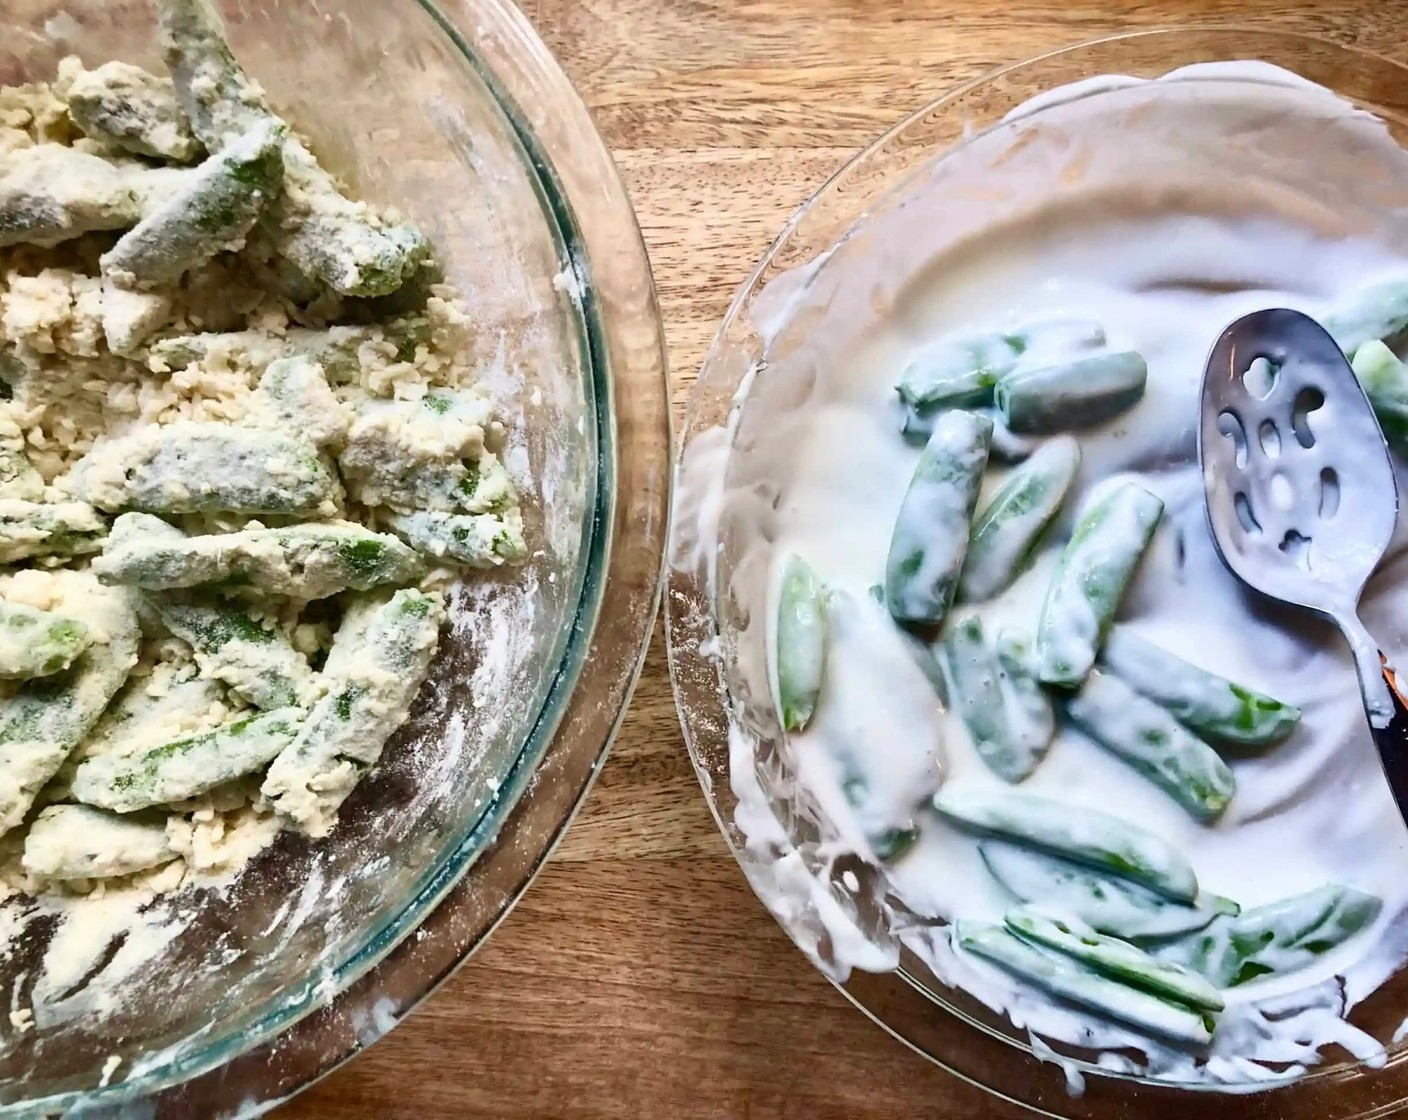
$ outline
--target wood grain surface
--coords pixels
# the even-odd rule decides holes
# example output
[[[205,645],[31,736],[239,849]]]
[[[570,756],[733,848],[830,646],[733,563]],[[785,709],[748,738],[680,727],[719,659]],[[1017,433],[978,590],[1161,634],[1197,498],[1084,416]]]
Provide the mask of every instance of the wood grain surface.
[[[995,1120],[1019,1115],[925,1062],[864,1018],[805,961],[752,895],[713,824],[684,752],[658,626],[644,675],[605,772],[559,853],[488,945],[389,1037],[278,1112],[284,1120],[591,1118],[936,1118]],[[677,415],[681,415],[707,344],[737,287],[788,217],[839,165],[878,133],[944,90],[1000,64],[1117,31],[1194,22],[1225,22],[1314,31],[1408,61],[1407,0],[899,0],[528,0],[524,7],[589,103],[631,189],[653,261],[670,347]]]

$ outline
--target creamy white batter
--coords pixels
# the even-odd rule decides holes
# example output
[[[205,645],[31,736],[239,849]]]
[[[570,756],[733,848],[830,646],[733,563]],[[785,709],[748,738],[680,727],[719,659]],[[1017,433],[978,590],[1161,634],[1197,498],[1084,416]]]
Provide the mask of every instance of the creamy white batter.
[[[1408,157],[1380,122],[1294,76],[1255,63],[1191,68],[1152,84],[1109,78],[1052,93],[916,176],[823,258],[772,283],[754,309],[768,364],[749,379],[726,434],[698,441],[683,474],[682,515],[695,542],[720,542],[715,591],[723,615],[722,652],[738,706],[732,733],[732,780],[751,882],[804,949],[830,974],[896,968],[903,945],[944,981],[1009,1017],[1043,1056],[1078,1055],[1107,1069],[1238,1087],[1299,1074],[1333,1041],[1366,1061],[1381,1058],[1390,1034],[1349,1025],[1349,1011],[1403,963],[1408,892],[1408,833],[1390,797],[1367,731],[1351,662],[1338,634],[1308,617],[1255,602],[1217,560],[1206,524],[1195,450],[1199,380],[1214,337],[1237,316],[1272,305],[1322,314],[1335,299],[1372,280],[1408,273],[1408,175]],[[1011,902],[980,865],[973,839],[917,806],[944,783],[1007,788],[977,758],[958,719],[942,710],[901,633],[867,592],[882,576],[894,521],[920,452],[900,438],[893,385],[915,349],[947,333],[1063,317],[1099,320],[1113,350],[1136,350],[1149,361],[1148,393],[1136,409],[1104,427],[1079,433],[1084,461],[1057,531],[1068,534],[1072,513],[1099,479],[1128,477],[1164,499],[1164,522],[1119,615],[1125,626],[1192,662],[1304,709],[1300,728],[1280,747],[1230,757],[1238,792],[1221,820],[1205,826],[1109,753],[1065,727],[1023,790],[1106,811],[1155,831],[1189,857],[1204,888],[1253,906],[1337,881],[1382,897],[1379,923],[1306,970],[1232,989],[1208,1059],[1198,1059],[1109,1022],[1057,1005],[1036,990],[952,949],[940,925],[954,917],[999,921]],[[795,551],[831,586],[850,593],[854,608],[832,642],[821,704],[809,728],[780,747],[768,689],[768,633],[779,561]],[[1403,528],[1363,603],[1363,617],[1391,654],[1408,654]],[[1050,550],[1002,596],[977,608],[990,635],[1007,623],[1033,629],[1059,550]],[[856,877],[852,852],[869,859],[868,835],[913,822],[922,829],[918,846],[881,875]],[[873,794],[857,812],[841,793],[842,775],[860,769]],[[984,495],[1004,477],[990,466]]]

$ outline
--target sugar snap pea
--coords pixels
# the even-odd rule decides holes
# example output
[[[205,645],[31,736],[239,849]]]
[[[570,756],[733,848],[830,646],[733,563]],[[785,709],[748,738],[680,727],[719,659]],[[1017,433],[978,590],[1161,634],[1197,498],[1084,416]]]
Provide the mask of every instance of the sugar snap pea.
[[[1364,343],[1354,352],[1352,367],[1372,406],[1387,440],[1398,449],[1408,448],[1408,367],[1381,341],[1375,339]]]
[[[528,554],[523,535],[521,515],[517,509],[510,509],[501,514],[459,514],[428,510],[405,515],[388,515],[385,524],[419,553],[473,568],[489,568],[520,561]]]
[[[800,556],[790,555],[783,562],[774,635],[774,658],[779,716],[785,731],[802,731],[812,716],[822,687],[828,639],[824,587],[812,568]]]
[[[25,604],[0,600],[0,678],[13,680],[48,676],[66,669],[93,641],[88,625],[78,619],[34,608]]]
[[[1348,357],[1353,356],[1366,343],[1393,338],[1408,328],[1408,279],[1398,277],[1376,282],[1357,289],[1337,302],[1322,319],[1322,324]]]
[[[82,616],[92,633],[93,642],[66,672],[25,682],[0,706],[0,835],[21,823],[37,795],[97,721],[137,661],[140,634],[132,597],[125,590],[100,588],[86,573],[61,573],[72,578],[73,594],[65,599],[66,609]]]
[[[345,436],[350,418],[346,409],[334,394],[320,364],[305,355],[273,360],[259,380],[257,392],[266,415],[279,427],[296,432],[315,445],[321,447],[340,443]]]
[[[259,370],[282,358],[306,358],[319,364],[331,384],[355,383],[362,371],[361,353],[365,346],[389,351],[397,361],[414,361],[418,348],[430,342],[431,332],[427,319],[415,316],[394,320],[378,326],[338,326],[322,330],[295,327],[278,336],[263,331],[211,332],[173,336],[153,342],[147,351],[147,365],[155,372],[167,372],[206,360]]]
[[[92,567],[103,582],[153,590],[206,586],[227,590],[251,588],[265,594],[285,595],[304,600],[320,599],[346,589],[364,590],[386,584],[405,584],[418,578],[424,571],[414,552],[394,537],[375,533],[355,523],[334,521],[174,539],[158,530],[166,524],[148,514],[131,513],[118,517],[111,539]]]
[[[108,532],[107,523],[93,507],[83,502],[42,503],[12,498],[0,498],[0,563],[12,563],[37,556],[74,556],[100,551]]]
[[[1122,482],[1098,492],[1088,502],[1067,545],[1043,606],[1037,632],[1038,675],[1045,683],[1075,688],[1090,670],[1125,591],[1164,511],[1162,501],[1134,483]]]
[[[15,440],[0,442],[0,499],[16,499],[36,503],[42,499],[45,486],[42,478],[24,453],[21,440],[17,434]]]
[[[1011,648],[1005,661],[985,638],[979,617],[971,616],[960,620],[944,640],[945,662],[948,670],[950,700],[964,722],[977,754],[991,770],[1007,782],[1018,783],[1030,775],[1045,755],[1054,734],[1054,717],[1049,703],[1026,672],[1019,653]],[[1008,667],[1020,675],[1015,681]]]
[[[1278,975],[1300,970],[1371,925],[1382,911],[1381,899],[1343,885],[1329,885],[1269,904],[1248,909],[1235,916],[1220,916],[1202,930],[1171,941],[1154,950],[1161,958],[1191,968],[1222,988],[1235,987],[1267,975]]]
[[[190,172],[189,177],[99,259],[104,276],[125,289],[146,290],[170,285],[220,252],[238,250],[271,198],[281,189],[284,126],[262,123]]]
[[[178,421],[164,425],[148,425],[131,434],[101,441],[73,468],[72,477],[79,495],[96,507],[110,511],[134,510],[151,513],[232,512],[246,514],[329,515],[336,511],[341,492],[335,475],[318,454],[315,447],[300,436],[266,428],[241,427],[217,421]]]
[[[240,718],[213,731],[184,736],[127,754],[105,754],[86,760],[76,769],[71,786],[73,797],[84,803],[122,814],[195,797],[223,783],[257,771],[278,755],[294,739],[304,712],[292,707]]]
[[[79,70],[68,77],[65,95],[70,117],[87,136],[108,142],[134,154],[183,164],[196,158],[201,150],[178,103],[172,81],[122,61],[110,61],[93,70]]]
[[[948,786],[933,797],[933,806],[941,815],[967,828],[1018,842],[1149,887],[1160,894],[1179,901],[1192,902],[1198,895],[1196,875],[1188,861],[1176,848],[1152,832],[1105,813],[1023,793]]]
[[[264,626],[239,605],[215,599],[176,601],[163,597],[153,602],[171,633],[190,644],[203,673],[229,685],[257,707],[267,710],[300,705],[312,682],[312,672],[306,660],[281,631]]]
[[[994,401],[1008,428],[1017,434],[1045,434],[1082,428],[1114,418],[1134,406],[1144,395],[1148,368],[1142,356],[1133,352],[1098,353],[1051,365],[1019,367],[1001,378],[995,390]]]
[[[1215,740],[1250,746],[1264,746],[1282,741],[1297,727],[1301,710],[1194,666],[1120,625],[1111,630],[1100,656],[1108,670],[1140,693],[1164,708],[1193,732]]]
[[[1192,904],[1180,903],[1123,878],[1099,873],[1084,865],[1004,841],[988,840],[977,845],[985,866],[995,879],[1018,900],[1036,905],[1044,911],[1077,919],[1098,931],[1135,942],[1172,937],[1202,929],[1220,915],[1239,912],[1234,902],[1204,893]]]
[[[986,601],[1006,589],[1030,560],[1045,530],[1061,507],[1079,468],[1081,456],[1078,441],[1066,435],[1047,440],[1024,464],[1013,469],[974,521],[959,587],[959,599],[970,602]]]
[[[1212,1026],[1209,1016],[1106,977],[1065,956],[1032,946],[1003,927],[981,922],[961,921],[954,924],[954,940],[959,947],[1049,991],[1055,996],[1161,1036],[1188,1043],[1205,1044],[1211,1040]]]
[[[326,835],[334,825],[340,805],[380,756],[389,737],[403,722],[427,674],[438,644],[438,629],[445,611],[438,596],[402,589],[385,602],[370,598],[354,604],[340,629],[323,674],[328,692],[311,710],[302,729],[271,765],[260,791],[279,814],[313,838]]]
[[[178,856],[168,839],[164,820],[134,820],[83,805],[52,805],[41,812],[30,827],[25,839],[22,866],[27,873],[47,879],[62,880],[104,878],[128,875],[167,863]]]
[[[1099,933],[1081,923],[1051,916],[1028,908],[1019,908],[1004,915],[1006,926],[1024,940],[1054,950],[1114,979],[1162,998],[1207,1011],[1221,1011],[1226,1002],[1214,987],[1198,973],[1175,963],[1161,960],[1124,940]]]
[[[897,517],[886,565],[886,603],[892,615],[901,622],[935,624],[942,621],[952,601],[967,550],[971,519],[988,453],[993,422],[975,413],[958,410],[947,412],[939,419],[919,461]]]
[[[1187,730],[1163,708],[1138,693],[1118,677],[1098,670],[1090,672],[1082,686],[1066,703],[1067,714],[1076,725],[1101,746],[1125,762],[1173,798],[1194,817],[1204,821],[1216,818],[1228,805],[1237,788],[1231,771],[1213,749]]]
[[[143,205],[128,173],[97,156],[56,143],[44,143],[7,153],[0,167],[0,248],[21,244],[50,246],[96,231],[123,230],[139,222]]]

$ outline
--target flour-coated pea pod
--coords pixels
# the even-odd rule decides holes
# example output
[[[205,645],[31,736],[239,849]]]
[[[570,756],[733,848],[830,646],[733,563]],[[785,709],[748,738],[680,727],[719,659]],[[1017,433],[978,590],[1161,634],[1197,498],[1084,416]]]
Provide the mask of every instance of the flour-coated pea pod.
[[[25,837],[22,865],[27,874],[53,880],[95,879],[129,875],[168,863],[178,855],[169,842],[164,820],[143,820],[127,818],[87,806],[65,804],[46,807],[31,825]]]
[[[1065,956],[1033,946],[1001,926],[981,922],[959,921],[953,926],[956,946],[1048,991],[1054,995],[1105,1016],[1176,1041],[1200,1045],[1211,1041],[1213,1024],[1207,1015],[1161,998],[1098,973]]]
[[[100,157],[56,143],[44,143],[7,152],[0,167],[0,248],[23,244],[47,247],[94,232],[124,230],[140,221],[142,204],[129,174]]]
[[[116,59],[93,69],[66,73],[67,59],[59,70],[67,80],[65,96],[70,117],[87,136],[110,143],[134,154],[177,163],[188,163],[202,152],[177,101],[173,81]]]
[[[1198,895],[1196,875],[1186,858],[1173,846],[1154,833],[1116,817],[1098,811],[1024,793],[951,786],[940,791],[933,799],[934,808],[943,816],[970,829],[1027,845],[1148,887],[1169,898],[1191,903]]]
[[[80,654],[92,643],[93,637],[87,625],[78,619],[34,608],[25,604],[0,600],[0,679],[29,679],[49,676],[67,669]]]
[[[1078,686],[1093,665],[1122,598],[1162,516],[1163,501],[1134,483],[1122,482],[1096,493],[1085,507],[1065,549],[1045,599],[1038,626],[1036,651],[1039,679],[1049,684],[1070,688]]]
[[[1042,536],[1064,502],[1080,466],[1081,454],[1078,441],[1066,435],[1047,440],[1026,462],[1012,470],[974,520],[959,587],[959,598],[968,602],[982,602],[1004,591],[1031,560]]]
[[[1017,434],[1046,434],[1088,427],[1123,414],[1142,399],[1147,381],[1147,366],[1142,356],[1134,352],[1099,353],[1040,367],[1021,366],[1001,378],[994,392],[994,401],[1008,428]]]
[[[789,555],[783,562],[774,634],[774,658],[779,719],[786,731],[801,731],[805,728],[815,709],[823,683],[828,639],[826,608],[826,589],[809,564],[799,556]]]
[[[1067,700],[1066,711],[1071,720],[1087,735],[1172,797],[1195,818],[1207,822],[1221,814],[1235,794],[1236,784],[1232,772],[1213,749],[1186,729],[1163,708],[1141,695],[1115,675],[1092,670],[1079,690]]]
[[[1196,667],[1120,625],[1111,630],[1100,655],[1103,664],[1122,681],[1172,714],[1179,722],[1197,734],[1219,741],[1248,746],[1267,746],[1284,740],[1296,728],[1301,714],[1300,709]]]
[[[1023,940],[1056,951],[1120,982],[1149,992],[1155,996],[1206,1011],[1221,1011],[1226,1002],[1214,987],[1197,972],[1172,962],[1163,961],[1126,941],[1099,933],[1081,923],[1051,916],[1030,908],[1020,908],[1003,915],[1006,926]]]
[[[190,644],[202,672],[229,685],[259,709],[271,710],[300,704],[311,687],[313,674],[306,659],[280,630],[264,626],[239,605],[211,598],[203,601],[175,601],[164,597],[153,600],[164,622],[174,635]]]
[[[1383,905],[1379,898],[1343,885],[1330,885],[1243,911],[1237,916],[1221,916],[1200,931],[1168,942],[1154,950],[1161,958],[1191,968],[1221,988],[1235,987],[1266,975],[1282,975],[1308,967],[1319,958],[1370,926],[1378,918]]]
[[[973,510],[977,500],[992,431],[992,420],[971,412],[956,410],[944,413],[924,449],[898,515],[887,558],[885,586],[887,607],[898,622],[936,624],[942,621],[953,598],[967,550]]]
[[[387,584],[406,584],[419,578],[425,569],[413,551],[395,537],[376,533],[356,523],[333,521],[175,539],[160,532],[158,527],[171,528],[150,514],[130,513],[119,516],[102,555],[94,561],[93,568],[103,582],[151,590],[205,586],[227,591],[249,589],[260,594],[276,594],[304,600],[320,599],[347,589],[365,590]]]
[[[1132,941],[1163,939],[1201,930],[1220,915],[1240,912],[1234,902],[1204,893],[1192,904],[1180,903],[1121,877],[1097,872],[1086,866],[1005,841],[991,840],[978,844],[980,855],[989,873],[1017,900],[1036,905],[1046,912],[1079,920],[1097,931]]]
[[[473,568],[485,569],[520,561],[528,554],[523,535],[521,513],[515,508],[502,513],[484,514],[460,514],[426,510],[406,515],[388,515],[385,520],[388,527],[418,552],[438,560]]]
[[[402,725],[427,674],[438,645],[438,630],[446,612],[439,596],[403,589],[386,601],[367,598],[349,608],[322,675],[328,691],[311,710],[299,734],[273,762],[260,791],[279,814],[308,836],[320,837],[331,831],[342,803],[379,757],[388,739]]]
[[[275,207],[268,224],[280,253],[307,275],[324,283],[342,295],[366,297],[388,296],[416,273],[431,255],[429,243],[417,230],[385,222],[364,205],[350,201],[297,137],[289,136],[284,144],[283,156],[286,191]],[[199,140],[218,152],[256,124],[282,123],[272,112],[260,88],[246,77],[226,42],[219,18],[207,0],[160,0],[164,58],[173,77],[177,95]]]
[[[64,673],[24,682],[0,706],[0,835],[21,823],[42,787],[55,775],[68,756],[96,723],[137,662],[140,635],[133,599],[125,590],[101,588],[86,572],[61,573],[75,589],[64,600],[69,612],[81,615],[92,632],[93,642]]]
[[[986,638],[979,617],[971,616],[960,620],[944,640],[945,662],[948,672],[951,703],[963,721],[976,752],[991,771],[1009,783],[1023,782],[1043,759],[1054,735],[1053,710],[1029,677],[1015,682],[1007,669],[1009,663],[1020,673],[1026,672],[1018,660],[1009,656],[1006,664]],[[1037,694],[1035,699],[1026,685],[1031,684]]]
[[[188,735],[126,754],[105,754],[87,760],[76,769],[71,786],[72,795],[81,802],[122,814],[192,798],[226,782],[260,770],[294,739],[305,712],[292,707],[241,718],[213,731]]]
[[[75,556],[100,551],[108,532],[108,524],[91,505],[81,502],[42,503],[10,498],[0,498],[0,563],[9,563],[40,556]]]
[[[132,434],[100,441],[74,468],[71,477],[79,496],[98,508],[114,512],[128,510],[160,514],[208,512],[326,516],[336,512],[342,495],[337,477],[310,442],[295,434],[263,428],[242,427],[217,421],[177,421],[169,424],[144,426]]]
[[[297,433],[318,447],[341,444],[351,419],[349,411],[335,396],[320,364],[305,355],[278,359],[268,365],[258,384],[257,393],[261,408],[274,425]]]
[[[1322,319],[1322,324],[1347,356],[1353,356],[1366,343],[1393,338],[1408,328],[1408,278],[1397,277],[1361,287],[1338,301]]]
[[[238,250],[272,197],[282,189],[284,126],[265,122],[255,127],[189,173],[189,177],[99,259],[103,275],[122,288],[145,290],[173,285],[187,272],[202,265],[221,252]]]
[[[1352,367],[1372,406],[1385,436],[1391,444],[1400,450],[1408,446],[1408,368],[1385,343],[1375,339],[1364,343],[1353,354]]]
[[[169,320],[173,306],[173,297],[169,291],[140,291],[123,287],[110,276],[103,277],[102,298],[102,324],[104,336],[110,350],[115,354],[126,357],[133,356],[150,335],[159,329]]]

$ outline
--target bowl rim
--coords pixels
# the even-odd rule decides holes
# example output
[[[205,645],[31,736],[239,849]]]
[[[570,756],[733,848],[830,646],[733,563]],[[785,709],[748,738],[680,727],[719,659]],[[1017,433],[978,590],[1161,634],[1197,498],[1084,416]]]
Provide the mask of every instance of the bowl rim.
[[[595,493],[584,516],[582,581],[566,645],[523,750],[469,834],[428,871],[399,912],[347,951],[341,965],[280,994],[259,1021],[228,1038],[181,1053],[192,1039],[176,1044],[176,1058],[129,1080],[0,1106],[0,1116],[38,1116],[143,1103],[145,1115],[259,1116],[326,1075],[386,1034],[459,968],[501,924],[560,844],[605,763],[643,666],[663,590],[665,536],[670,517],[674,431],[664,328],[644,239],[618,169],[584,101],[524,14],[509,0],[415,0],[489,89],[525,153],[566,274],[576,279],[573,299],[583,330],[588,415],[595,428]],[[554,779],[552,801],[524,795],[549,771]],[[553,119],[534,119],[524,105],[551,102]],[[476,891],[470,870],[494,876],[493,890]],[[596,261],[610,262],[610,275],[593,270]]]
[[[1396,70],[1408,89],[1408,64],[1366,48],[1315,34],[1243,23],[1208,21],[1144,28],[1081,40],[1000,65],[953,86],[900,119],[844,162],[793,212],[745,280],[737,288],[707,350],[678,435],[675,465],[676,494],[690,494],[685,478],[693,439],[721,428],[716,418],[722,402],[730,425],[740,412],[750,375],[767,364],[755,334],[745,324],[748,307],[772,274],[806,267],[822,258],[815,253],[777,265],[806,221],[828,199],[917,125],[974,93],[1046,63],[1126,43],[1215,38],[1231,44],[1277,41],[1283,48],[1310,47]],[[1201,1108],[1218,1102],[1258,1100],[1273,1111],[1289,1092],[1312,1081],[1328,1092],[1359,1076],[1367,1062],[1312,1069],[1301,1077],[1269,1082],[1253,1091],[1178,1085],[1138,1076],[1117,1076],[1088,1062],[1046,1060],[973,1019],[968,1024],[1017,1057],[998,1082],[975,1070],[995,1063],[937,1055],[888,1020],[883,1009],[914,989],[921,993],[933,978],[912,976],[903,963],[885,974],[854,971],[843,979],[822,966],[797,939],[785,918],[768,907],[778,924],[850,1003],[897,1041],[956,1078],[1027,1114],[1058,1120],[1102,1120],[1125,1112],[1051,1111],[1077,1099],[1067,1088],[1072,1067],[1097,1091],[1093,1095],[1113,1109],[1162,1107],[1185,1108],[1195,1098]],[[746,852],[739,830],[724,811],[716,791],[721,779],[728,788],[729,762],[726,756],[721,771],[708,757],[720,755],[720,742],[704,743],[705,733],[730,723],[733,700],[721,667],[717,588],[701,594],[699,571],[679,562],[680,526],[671,522],[664,608],[667,660],[685,745],[716,826],[751,886],[756,860]],[[966,132],[956,143],[924,147],[875,188],[859,187],[863,200],[849,203],[849,224],[838,240],[844,240],[874,205],[898,191],[924,168],[1003,122]],[[739,358],[725,353],[736,336],[755,344],[752,369],[740,386],[712,385],[719,365],[736,371]],[[1336,1120],[1367,1120],[1395,1113],[1408,1102],[1404,1099]],[[722,710],[701,718],[699,699],[712,691]],[[956,1021],[967,1019],[959,1010],[934,1002],[934,1010]],[[1408,1067],[1407,1046],[1380,1067]],[[1256,1113],[1262,1120],[1279,1120],[1280,1112]],[[1255,58],[1267,52],[1253,45],[1244,55]],[[688,507],[685,499],[674,505],[676,518]],[[1404,123],[1408,112],[1382,114]]]

